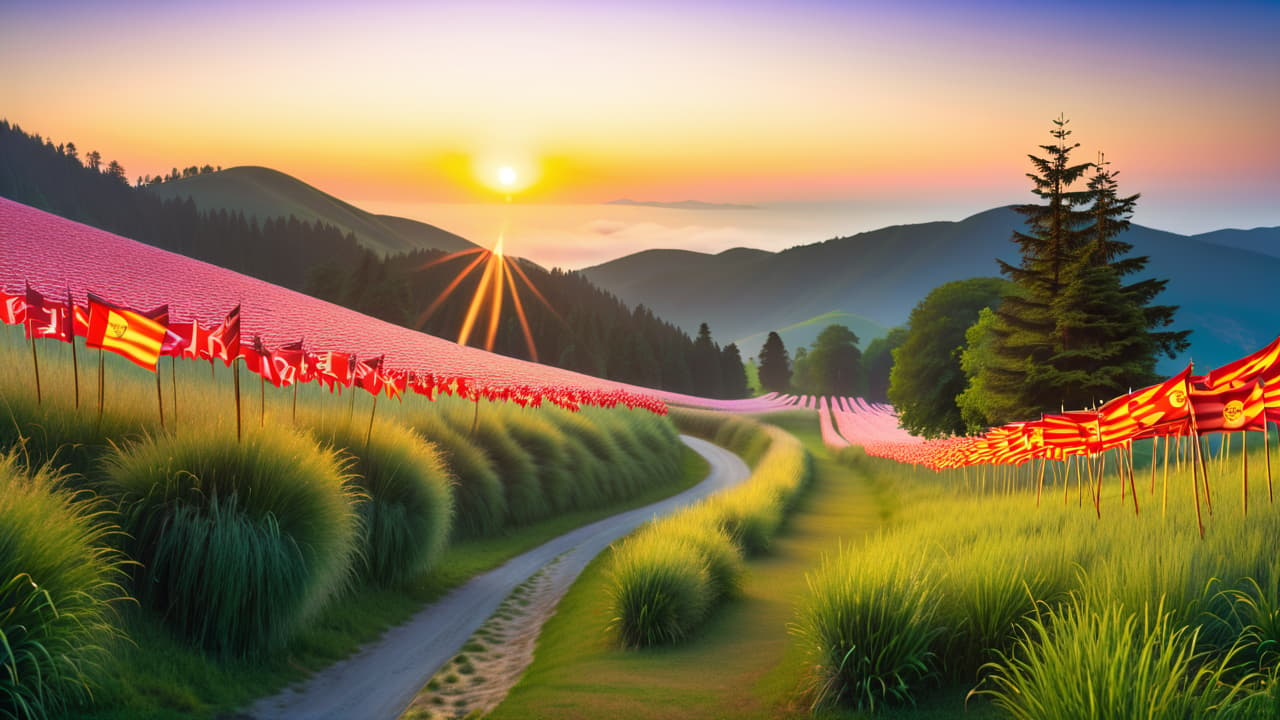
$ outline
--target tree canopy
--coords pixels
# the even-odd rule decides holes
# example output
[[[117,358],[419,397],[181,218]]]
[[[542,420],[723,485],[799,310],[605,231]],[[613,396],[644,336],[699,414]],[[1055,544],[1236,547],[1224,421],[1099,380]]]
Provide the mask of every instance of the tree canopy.
[[[765,391],[783,393],[789,390],[792,371],[789,356],[781,337],[772,330],[768,335],[758,357],[759,362],[758,373],[761,386]]]

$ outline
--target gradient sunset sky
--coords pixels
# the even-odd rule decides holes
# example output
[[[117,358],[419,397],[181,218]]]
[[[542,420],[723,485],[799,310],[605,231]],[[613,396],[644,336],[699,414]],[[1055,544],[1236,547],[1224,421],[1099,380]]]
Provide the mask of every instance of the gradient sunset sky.
[[[1102,149],[1121,173],[1122,190],[1144,193],[1136,221],[1182,232],[1280,223],[1280,3],[944,2],[388,2],[99,2],[6,0],[0,8],[0,114],[23,128],[123,163],[131,178],[193,164],[268,165],[360,205],[496,201],[495,170],[506,163],[520,171],[524,203],[596,203],[618,198],[756,203],[807,201],[906,204],[923,214],[971,202],[973,211],[1029,199],[1026,155],[1047,139],[1050,120],[1065,111],[1085,161]]]

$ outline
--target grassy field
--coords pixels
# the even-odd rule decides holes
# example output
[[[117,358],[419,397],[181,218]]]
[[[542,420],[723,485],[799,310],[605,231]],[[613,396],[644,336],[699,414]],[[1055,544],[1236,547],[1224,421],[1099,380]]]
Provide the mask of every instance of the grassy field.
[[[739,595],[721,606],[698,631],[680,644],[625,651],[610,632],[610,559],[604,554],[584,573],[545,628],[533,664],[492,718],[668,717],[674,707],[687,718],[955,718],[1073,718],[1090,705],[1096,718],[1276,717],[1273,677],[1280,643],[1280,591],[1273,537],[1280,533],[1280,510],[1267,502],[1260,443],[1253,441],[1251,514],[1242,514],[1239,455],[1210,467],[1215,505],[1204,542],[1196,530],[1188,467],[1170,473],[1171,501],[1161,514],[1162,478],[1151,491],[1149,474],[1137,478],[1143,515],[1134,517],[1131,497],[1121,502],[1118,475],[1107,475],[1100,521],[1087,499],[1080,503],[1074,484],[1064,505],[1061,484],[1051,484],[1037,510],[1033,472],[964,492],[960,475],[940,476],[846,451],[836,458],[821,446],[816,419],[801,413],[779,413],[767,418],[803,440],[816,459],[816,475],[768,553],[751,559]],[[836,655],[854,659],[842,668],[830,665],[834,638],[854,639],[877,658],[863,662],[846,646]]]
[[[72,505],[73,515],[51,521],[51,532],[87,538],[115,559],[118,593],[93,590],[110,611],[92,637],[101,661],[68,675],[75,682],[42,686],[30,673],[0,675],[0,715],[109,718],[211,717],[239,707],[348,654],[460,582],[568,530],[681,491],[706,476],[706,462],[677,442],[671,422],[643,411],[589,409],[580,413],[445,398],[433,403],[417,397],[380,402],[369,433],[373,399],[363,393],[337,397],[309,385],[294,392],[258,386],[256,377],[241,371],[243,439],[237,441],[230,371],[201,362],[177,361],[175,375],[165,359],[158,377],[166,414],[161,426],[155,376],[107,355],[104,412],[97,416],[97,354],[80,350],[80,408],[75,407],[70,345],[39,340],[42,397],[37,401],[27,345],[19,328],[1,328],[0,365],[13,370],[0,377],[0,449],[12,452],[13,481]],[[0,529],[0,547],[34,538],[35,526],[10,523]],[[517,515],[505,511],[517,496],[539,511]],[[27,631],[7,624],[0,612],[0,633],[11,639]],[[5,567],[7,588],[31,570]],[[98,529],[77,532],[77,517],[89,517]],[[0,610],[22,599],[0,594]],[[519,488],[502,481],[519,471]],[[37,705],[22,699],[55,693]],[[51,462],[60,472],[40,470]]]

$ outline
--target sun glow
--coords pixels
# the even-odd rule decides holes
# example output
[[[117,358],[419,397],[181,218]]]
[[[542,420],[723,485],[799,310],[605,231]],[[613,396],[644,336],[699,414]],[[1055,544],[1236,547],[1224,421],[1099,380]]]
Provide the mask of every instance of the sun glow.
[[[518,176],[515,169],[508,165],[498,169],[498,180],[501,185],[506,188],[510,188],[516,183]]]

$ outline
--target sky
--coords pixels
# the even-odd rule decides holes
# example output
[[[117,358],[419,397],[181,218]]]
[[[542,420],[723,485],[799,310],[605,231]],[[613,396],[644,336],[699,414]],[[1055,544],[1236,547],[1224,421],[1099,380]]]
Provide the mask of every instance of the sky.
[[[1185,233],[1280,224],[1280,3],[955,2],[617,2],[274,2],[5,0],[0,9],[0,114],[25,129],[121,161],[131,178],[191,165],[260,165],[275,168],[370,210],[423,213],[438,205],[465,203],[493,215],[508,193],[496,183],[500,166],[516,170],[513,204],[591,205],[618,198],[758,204],[767,207],[842,206],[882,211],[848,215],[846,235],[900,207],[904,219],[957,219],[989,207],[1030,200],[1027,155],[1049,139],[1050,120],[1065,112],[1084,161],[1103,151],[1119,172],[1122,191],[1142,193],[1135,222]],[[786,246],[825,238],[756,233],[737,223],[708,243]],[[618,255],[673,235],[635,232],[624,246],[591,249]],[[600,220],[577,214],[563,222],[566,232]],[[718,230],[701,216],[689,225]]]

